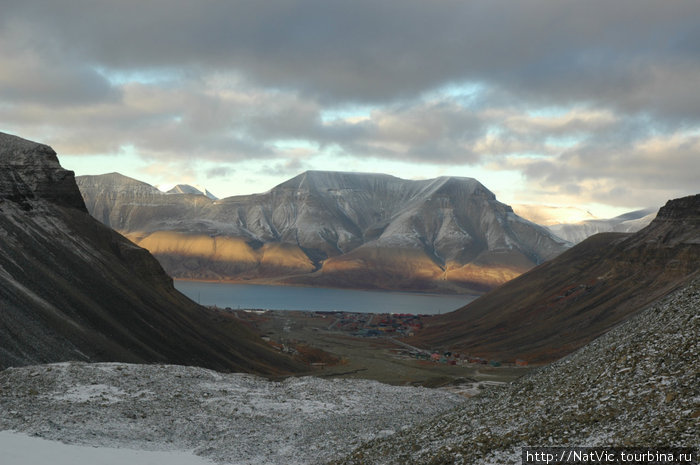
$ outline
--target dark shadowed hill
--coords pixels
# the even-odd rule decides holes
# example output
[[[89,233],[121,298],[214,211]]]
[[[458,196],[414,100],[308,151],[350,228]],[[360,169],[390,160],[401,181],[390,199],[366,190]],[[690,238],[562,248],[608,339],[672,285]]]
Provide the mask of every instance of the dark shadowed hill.
[[[510,279],[565,250],[568,245],[545,229],[515,215],[510,207],[497,201],[495,195],[475,179],[451,177],[412,181],[381,174],[308,171],[261,194],[231,197],[216,201],[201,195],[166,195],[151,186],[115,173],[105,175],[78,177],[78,184],[91,214],[152,252],[170,275],[177,278],[244,281],[251,280],[337,287],[374,288],[463,292],[483,292]]]
[[[149,253],[89,216],[71,171],[62,169],[51,147],[0,133],[0,367],[72,360],[99,361],[156,362],[201,366],[228,371],[249,371],[271,373],[287,372],[296,368],[292,361],[267,347],[259,338],[226,315],[214,313],[192,302],[173,288],[172,281]]]
[[[492,359],[511,361],[517,358],[540,363],[557,359],[583,345],[697,275],[700,268],[700,194],[670,201],[663,207],[650,225],[635,234],[605,233],[593,236],[552,260],[541,265],[481,297],[460,310],[431,319],[428,328],[417,336],[414,343],[425,346],[449,348]]]

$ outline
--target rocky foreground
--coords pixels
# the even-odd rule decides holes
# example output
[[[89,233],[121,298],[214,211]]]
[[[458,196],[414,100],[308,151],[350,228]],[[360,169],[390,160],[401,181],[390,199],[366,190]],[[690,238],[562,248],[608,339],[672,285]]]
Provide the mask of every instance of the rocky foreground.
[[[520,448],[524,446],[671,446],[700,447],[700,290],[700,278],[690,284],[644,310],[640,314],[569,356],[530,374],[500,391],[491,391],[421,425],[400,432],[388,439],[377,439],[363,446],[338,464],[470,464],[474,463],[521,464]]]
[[[521,446],[700,446],[700,278],[696,280],[570,356],[532,373],[508,386],[487,391],[479,397],[467,400],[440,390],[390,386],[371,381],[292,378],[277,382],[250,375],[224,374],[204,369],[169,365],[151,365],[67,363],[14,368],[0,372],[0,430],[12,430],[73,444],[148,450],[187,450],[222,464],[310,464],[330,462],[337,464],[519,464]]]
[[[278,382],[243,374],[224,374],[200,368],[166,365],[138,365],[113,363],[89,364],[73,362],[8,369],[0,373],[0,430],[12,430],[71,444],[149,450],[169,450],[190,451],[219,463],[232,464],[308,464],[321,463],[348,454],[362,442],[378,437],[384,437],[464,402],[464,398],[444,391],[407,387],[396,387],[365,380],[325,380],[311,377],[291,378]]]

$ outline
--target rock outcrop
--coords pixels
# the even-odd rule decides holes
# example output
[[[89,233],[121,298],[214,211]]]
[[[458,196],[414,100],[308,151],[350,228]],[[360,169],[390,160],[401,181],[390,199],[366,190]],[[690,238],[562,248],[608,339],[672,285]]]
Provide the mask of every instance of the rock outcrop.
[[[61,167],[55,152],[49,146],[30,141],[8,134],[0,133],[0,199],[6,199],[27,206],[26,201],[37,199],[45,200],[55,204],[79,209],[87,211],[80,192],[76,189],[74,173]]]
[[[497,201],[495,195],[474,179],[449,177],[420,181],[410,181],[379,174],[309,171],[289,180],[262,194],[232,197],[214,201],[202,195],[163,195],[147,188],[143,183],[115,174],[77,178],[90,213],[153,252],[171,275],[177,278],[228,280],[274,279],[278,282],[342,287],[381,288],[459,292],[483,292],[562,252],[568,246],[546,230],[515,215],[510,207]]]
[[[47,146],[0,133],[0,367],[71,360],[94,361],[157,362],[200,366],[229,371],[283,372],[299,368],[294,362],[272,350],[258,337],[225,314],[218,314],[197,305],[174,289],[172,280],[150,254],[94,219],[88,214],[72,173],[61,168],[54,151]]]

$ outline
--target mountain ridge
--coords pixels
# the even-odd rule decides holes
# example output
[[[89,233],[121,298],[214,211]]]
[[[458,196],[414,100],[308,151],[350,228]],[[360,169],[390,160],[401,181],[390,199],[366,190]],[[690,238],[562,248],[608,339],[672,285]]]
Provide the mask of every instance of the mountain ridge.
[[[185,279],[229,280],[254,280],[290,284],[463,292],[482,292],[565,250],[565,244],[545,229],[515,215],[510,207],[497,201],[494,194],[473,178],[444,177],[417,181],[405,180],[384,174],[317,171],[306,171],[263,193],[229,197],[216,201],[178,196],[177,200],[158,197],[140,199],[125,192],[115,192],[99,182],[99,177],[77,179],[91,214],[153,252],[172,276]],[[259,251],[263,245],[277,251],[282,264],[278,269],[262,266],[263,257]]]

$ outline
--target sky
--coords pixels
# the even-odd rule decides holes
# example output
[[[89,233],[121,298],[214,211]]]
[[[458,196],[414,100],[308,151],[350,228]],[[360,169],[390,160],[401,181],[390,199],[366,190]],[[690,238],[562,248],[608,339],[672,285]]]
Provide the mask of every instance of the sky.
[[[2,0],[0,19],[0,130],[53,146],[63,166],[81,175],[116,171],[155,185],[182,183],[203,185],[219,197],[265,191],[303,171],[312,169],[385,173],[410,180],[450,175],[476,178],[505,203],[582,207],[603,218],[639,208],[664,205],[666,200],[700,192],[700,3],[696,0],[554,0],[191,0]]]

